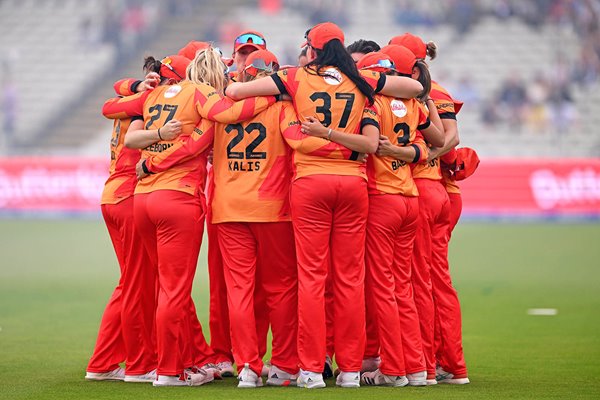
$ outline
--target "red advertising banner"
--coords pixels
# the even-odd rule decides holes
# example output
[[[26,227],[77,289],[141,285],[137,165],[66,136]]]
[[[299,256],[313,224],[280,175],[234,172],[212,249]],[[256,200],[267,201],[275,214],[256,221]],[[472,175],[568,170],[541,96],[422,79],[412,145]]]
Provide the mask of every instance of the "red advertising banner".
[[[467,215],[496,217],[511,216],[543,217],[548,216],[585,216],[600,217],[600,159],[483,159],[475,173],[460,183],[463,201],[463,213]]]
[[[475,217],[600,217],[600,159],[482,159],[477,171],[466,180],[459,182],[463,198],[463,215]],[[0,212],[99,212],[100,197],[108,172],[108,160],[91,158],[41,157],[26,158],[0,158]]]

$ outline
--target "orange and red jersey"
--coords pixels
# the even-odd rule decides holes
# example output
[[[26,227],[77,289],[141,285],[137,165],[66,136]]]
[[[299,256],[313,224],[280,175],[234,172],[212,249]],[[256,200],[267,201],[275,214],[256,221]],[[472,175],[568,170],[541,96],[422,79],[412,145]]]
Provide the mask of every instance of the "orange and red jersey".
[[[136,90],[138,85],[142,83],[142,81],[131,78],[127,78],[116,81],[113,86],[116,93],[122,96],[130,96],[136,94]]]
[[[455,104],[459,110],[463,103],[455,102],[447,90],[446,90],[436,82],[432,80],[431,85],[430,97],[434,100],[440,119],[456,119],[457,110],[455,108]],[[434,180],[441,180],[442,176],[439,159],[436,158],[427,163],[415,165],[413,169],[413,178],[422,178]]]
[[[323,67],[320,72],[326,76],[318,76],[315,69],[298,67],[285,69],[271,76],[281,93],[289,94],[293,100],[294,107],[301,120],[308,116],[314,116],[320,120],[323,125],[332,129],[349,133],[359,134],[362,112],[366,104],[366,98],[351,80],[334,67]],[[294,149],[293,159],[295,179],[308,175],[321,174],[349,175],[366,177],[365,164],[357,161],[358,153],[354,152],[348,157],[326,157],[309,152],[302,152]],[[361,76],[377,91],[382,89],[385,83],[385,75],[372,71],[361,71]]]
[[[428,149],[422,136],[418,130],[427,128],[430,123],[427,113],[416,99],[399,99],[382,95],[376,95],[375,102],[372,107],[367,107],[364,111],[362,125],[371,124],[379,128],[380,134],[386,136],[392,144],[402,146],[412,146],[416,153],[413,163],[421,162],[427,159]],[[382,157],[374,155],[367,160],[368,190],[370,195],[383,194],[400,194],[406,196],[418,196],[418,191],[413,179],[410,166],[405,162],[389,156]]]
[[[203,131],[200,137],[209,138],[211,133],[204,135],[203,126],[212,126],[207,120],[229,123],[247,119],[266,108],[275,101],[274,97],[251,98],[236,102],[217,93],[215,89],[208,85],[184,81],[175,85],[163,86],[128,97],[108,100],[103,107],[103,114],[110,118],[122,118],[126,116],[144,115],[144,129],[158,129],[174,118],[182,122],[182,132],[178,138],[168,141],[159,141],[142,150],[142,158],[149,158],[153,161],[146,163],[148,170],[153,173],[140,181],[136,188],[136,193],[144,193],[166,189],[182,191],[191,194],[203,191],[206,175],[206,167],[205,156],[199,159],[191,157],[183,162],[172,163],[168,158],[161,160],[160,153],[189,137],[197,129]],[[185,152],[185,147],[179,147],[181,151]]]
[[[236,124],[217,124],[213,152],[214,184],[214,194],[212,204],[213,223],[234,222],[278,222],[291,220],[289,200],[289,190],[292,178],[291,151],[285,142],[282,133],[298,118],[290,102],[278,102],[251,119]]]

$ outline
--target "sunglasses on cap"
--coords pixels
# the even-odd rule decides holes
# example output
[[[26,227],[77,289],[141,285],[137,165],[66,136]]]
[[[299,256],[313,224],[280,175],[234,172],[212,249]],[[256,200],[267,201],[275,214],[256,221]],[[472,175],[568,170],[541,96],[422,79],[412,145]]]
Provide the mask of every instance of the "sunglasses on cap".
[[[266,64],[264,59],[256,59],[251,62],[253,63],[248,65],[244,68],[244,72],[245,72],[250,68],[254,68],[258,70],[262,70],[265,71],[269,73],[275,72],[279,69],[279,65],[277,63],[273,62]]]
[[[172,59],[168,57],[166,57],[160,61],[161,63],[161,65],[163,65],[166,67],[172,72],[181,80],[185,79],[180,75],[175,70],[171,65],[172,61]]]
[[[378,68],[376,67],[388,69],[395,70],[395,65],[392,61],[385,59],[381,59],[383,60],[377,60],[379,61],[375,64],[374,64],[360,68],[363,69]]]
[[[239,36],[235,39],[235,45],[252,44],[266,46],[266,42],[264,38],[256,34],[251,33],[247,33]]]
[[[305,33],[304,38],[306,39],[306,43],[307,45],[312,47],[311,42],[308,36],[309,36],[309,32],[310,34],[311,29],[308,29]]]

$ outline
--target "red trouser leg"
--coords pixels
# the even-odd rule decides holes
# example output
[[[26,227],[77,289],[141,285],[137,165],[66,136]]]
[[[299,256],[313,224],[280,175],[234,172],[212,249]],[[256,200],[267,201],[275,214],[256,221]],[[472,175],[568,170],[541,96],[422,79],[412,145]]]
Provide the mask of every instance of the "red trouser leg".
[[[328,273],[328,260],[331,255],[335,309],[334,318],[335,329],[334,335],[336,359],[341,370],[347,372],[360,371],[365,339],[364,295],[364,246],[368,200],[365,181],[358,177],[329,175],[314,175],[298,179],[292,184],[291,195],[292,214],[298,262],[298,351],[301,369],[321,374],[326,354],[325,284]]]
[[[233,354],[239,373],[243,368],[245,363],[248,363],[251,369],[260,376],[263,362],[259,355],[257,332],[254,310],[254,298],[257,269],[257,243],[248,223],[239,222],[218,223],[218,236],[224,263],[224,274],[226,282]]]
[[[421,336],[427,371],[429,376],[434,375],[436,366],[434,342],[434,331],[435,311],[433,297],[431,277],[432,259],[432,228],[443,207],[444,201],[447,201],[447,194],[438,192],[439,182],[427,179],[415,179],[419,194],[419,215],[414,247],[412,265],[412,279],[415,303],[418,311],[421,330]]]
[[[264,291],[262,282],[269,277],[262,276],[264,269],[260,267],[261,261],[259,260],[257,265],[258,269],[257,278],[257,282],[255,287],[254,300],[255,316],[257,335],[259,353],[259,357],[263,359],[267,351],[267,347],[268,333],[270,324],[268,303],[268,295]]]
[[[414,295],[412,283],[412,261],[414,245],[419,215],[419,200],[415,197],[405,197],[406,208],[407,212],[401,227],[398,232],[394,256],[394,268],[396,287],[396,297],[402,330],[402,341],[406,371],[408,373],[414,373],[426,370],[421,335],[419,317],[414,299]]]
[[[218,232],[217,225],[211,223],[212,217],[209,206],[207,218],[208,248],[208,262],[210,301],[209,323],[211,342],[211,347],[215,354],[215,362],[233,361],[233,356],[231,352],[231,343],[229,317],[229,310],[227,304],[227,292],[223,269],[223,263],[218,240]]]
[[[369,212],[367,225],[366,248],[365,258],[366,262],[366,288],[367,298],[372,302],[370,311],[376,314],[375,322],[379,335],[381,347],[381,363],[379,368],[383,374],[395,376],[402,376],[406,375],[402,341],[402,329],[396,296],[394,265],[395,250],[398,232],[402,225],[407,213],[407,206],[401,195],[377,195],[369,197]]]
[[[124,274],[127,268],[126,255],[127,242],[133,234],[128,230],[133,230],[132,211],[133,198],[131,197],[118,204],[101,206],[102,212],[118,261],[121,273],[118,285],[115,288],[104,310],[93,354],[87,366],[87,372],[107,372],[119,368],[119,363],[125,361],[126,353],[122,333],[121,314]]]
[[[366,319],[366,341],[363,359],[380,357],[380,342],[378,330],[377,312],[375,308],[374,300],[368,290],[366,290],[365,297]],[[368,279],[366,277],[365,285]],[[368,242],[368,235],[367,240]]]
[[[439,331],[439,362],[443,369],[456,375],[468,374],[464,358],[462,343],[462,327],[460,305],[457,293],[452,284],[448,262],[448,235],[450,224],[451,207],[449,198],[444,204],[442,211],[436,220],[432,232],[432,259],[431,276],[435,309]],[[438,191],[445,193],[443,186],[440,183]]]
[[[460,218],[462,211],[462,197],[460,193],[447,193],[450,201],[450,221],[448,234],[450,238],[452,232],[457,224]]]
[[[271,321],[272,337],[272,343],[271,364],[289,373],[294,374],[298,372],[297,340],[297,268],[293,230],[291,222],[275,222],[273,223],[250,223],[251,228],[258,240],[258,263],[260,271],[262,292],[265,293],[268,314],[267,321]],[[259,356],[260,352],[261,338],[259,334]]]
[[[157,346],[158,352],[158,375],[180,375],[193,357],[191,332],[195,324],[190,313],[192,306],[191,290],[202,236],[205,206],[199,197],[172,190],[160,190],[148,194],[145,206],[148,219],[154,227],[153,231],[140,231],[147,238],[150,244],[155,236],[158,265],[158,275],[159,289],[156,313]]]

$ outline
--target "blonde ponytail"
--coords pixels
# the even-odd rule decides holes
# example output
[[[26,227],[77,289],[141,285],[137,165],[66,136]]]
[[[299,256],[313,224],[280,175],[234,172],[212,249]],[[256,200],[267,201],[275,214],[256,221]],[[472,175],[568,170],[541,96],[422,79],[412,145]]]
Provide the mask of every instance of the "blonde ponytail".
[[[186,79],[196,84],[207,84],[213,87],[218,93],[223,93],[227,83],[227,79],[225,75],[226,67],[221,58],[221,54],[211,46],[204,50],[197,52],[196,56],[188,66],[186,70]]]

